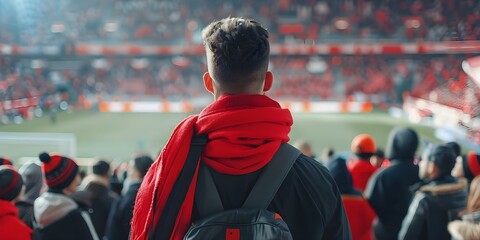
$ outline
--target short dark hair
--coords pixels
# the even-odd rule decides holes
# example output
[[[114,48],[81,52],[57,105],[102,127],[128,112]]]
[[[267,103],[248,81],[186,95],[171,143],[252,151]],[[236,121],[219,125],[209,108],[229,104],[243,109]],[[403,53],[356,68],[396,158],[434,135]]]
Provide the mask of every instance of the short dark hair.
[[[332,157],[335,153],[335,150],[332,148],[327,148],[327,155],[328,157]]]
[[[461,155],[461,149],[460,145],[456,142],[449,142],[445,144],[446,146],[451,147],[454,152],[456,156],[457,157]]]
[[[152,158],[150,156],[146,155],[141,155],[134,158],[134,166],[140,173],[142,178],[145,176],[148,170],[153,163],[154,162]]]
[[[374,154],[374,156],[381,158],[385,158],[385,155],[383,150],[381,149],[377,149]]]
[[[437,167],[440,173],[439,176],[449,176],[456,163],[456,156],[454,151],[450,146],[446,145],[433,145],[429,150],[427,158],[429,158],[427,160],[434,163]]]
[[[104,176],[109,172],[110,168],[110,167],[109,163],[103,160],[99,160],[99,161],[95,163],[92,167],[92,170],[95,175]]]
[[[202,32],[202,37],[205,45],[212,54],[211,58],[212,72],[209,72],[213,79],[217,81],[227,92],[235,93],[240,91],[250,83],[257,80],[263,80],[268,67],[270,48],[268,40],[268,31],[257,22],[251,19],[247,19],[239,17],[231,17],[210,23]]]

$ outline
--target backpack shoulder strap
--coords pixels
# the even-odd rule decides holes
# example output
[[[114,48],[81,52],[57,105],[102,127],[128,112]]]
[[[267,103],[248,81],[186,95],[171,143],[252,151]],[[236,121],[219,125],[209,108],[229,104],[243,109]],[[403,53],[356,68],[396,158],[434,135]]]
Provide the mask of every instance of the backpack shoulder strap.
[[[242,207],[255,208],[262,208],[266,209],[270,203],[289,172],[295,161],[301,153],[294,147],[287,143],[282,143],[272,159],[263,170]],[[201,163],[197,183],[197,188],[195,194],[195,205],[196,205],[201,218],[223,211],[224,209],[218,190],[213,179],[209,168]]]
[[[205,164],[200,164],[200,166],[197,183],[195,194],[195,204],[197,207],[198,212],[201,218],[203,218],[210,215],[224,210],[223,204],[209,168]]]
[[[296,160],[300,156],[301,152],[290,144],[286,143],[282,143],[272,159],[263,170],[257,181],[243,205],[244,208],[260,208],[267,209],[284,180],[290,171]]]

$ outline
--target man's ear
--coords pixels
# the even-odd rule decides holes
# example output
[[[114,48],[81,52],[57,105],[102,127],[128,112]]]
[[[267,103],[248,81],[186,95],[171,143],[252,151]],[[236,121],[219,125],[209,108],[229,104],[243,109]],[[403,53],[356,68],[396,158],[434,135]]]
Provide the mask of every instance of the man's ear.
[[[273,73],[269,71],[267,71],[266,74],[264,84],[263,91],[266,92],[270,90],[272,86],[274,78]]]
[[[213,81],[209,73],[207,72],[205,72],[203,76],[204,85],[207,91],[213,94],[214,94]]]

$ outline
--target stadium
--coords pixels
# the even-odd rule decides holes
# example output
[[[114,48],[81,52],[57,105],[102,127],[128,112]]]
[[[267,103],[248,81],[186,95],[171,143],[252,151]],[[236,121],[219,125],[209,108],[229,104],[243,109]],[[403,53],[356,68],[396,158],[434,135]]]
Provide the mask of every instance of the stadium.
[[[420,139],[415,156],[416,164],[430,144],[459,143],[462,156],[471,152],[480,153],[480,2],[445,0],[425,1],[344,0],[340,1],[286,0],[275,1],[113,0],[92,1],[17,0],[0,2],[0,156],[10,159],[17,168],[38,159],[39,152],[58,153],[74,159],[85,171],[98,159],[104,159],[117,170],[140,154],[149,155],[156,159],[180,122],[190,115],[198,114],[215,99],[205,88],[202,76],[209,70],[202,30],[210,23],[230,16],[256,19],[268,32],[270,46],[268,68],[274,75],[273,86],[265,94],[293,114],[293,125],[288,139],[291,144],[304,140],[310,144],[315,157],[320,161],[323,150],[331,148],[347,161],[356,156],[351,147],[354,137],[365,132],[373,138],[378,149],[387,150],[390,132],[397,127],[406,127],[416,130]]]

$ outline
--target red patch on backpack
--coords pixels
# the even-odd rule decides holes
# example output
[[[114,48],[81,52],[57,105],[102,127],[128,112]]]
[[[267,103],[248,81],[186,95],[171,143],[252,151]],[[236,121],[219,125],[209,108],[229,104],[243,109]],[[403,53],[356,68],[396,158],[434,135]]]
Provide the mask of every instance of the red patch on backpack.
[[[240,229],[236,228],[230,228],[226,229],[226,240],[240,240]]]

